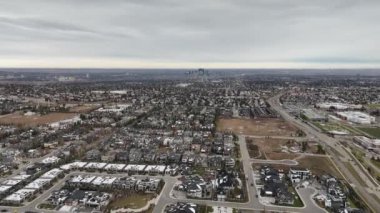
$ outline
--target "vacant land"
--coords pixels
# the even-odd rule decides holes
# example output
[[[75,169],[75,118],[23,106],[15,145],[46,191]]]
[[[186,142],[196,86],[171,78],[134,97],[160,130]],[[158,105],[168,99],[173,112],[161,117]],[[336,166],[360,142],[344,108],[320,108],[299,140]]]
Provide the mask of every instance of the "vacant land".
[[[298,166],[293,166],[274,164],[258,164],[256,163],[252,164],[253,168],[256,169],[260,168],[263,165],[269,165],[274,168],[283,170],[286,172],[291,168],[289,167],[296,168],[305,168],[309,169],[312,173],[313,175],[317,175],[319,176],[325,174],[329,174],[338,178],[343,179],[343,178],[340,173],[333,164],[329,157],[325,156],[304,156],[296,160],[299,164]]]
[[[292,140],[283,139],[263,138],[250,138],[248,137],[246,141],[247,145],[247,148],[251,158],[269,159],[274,160],[289,159],[293,159],[298,156],[298,154],[292,153],[288,153],[282,152],[282,151],[287,144],[291,144],[295,142]]]
[[[119,198],[116,199],[109,204],[108,208],[113,209],[125,208],[138,209],[144,207],[148,202],[154,198],[154,195],[152,194],[134,194],[132,195],[127,195],[123,197]]]
[[[347,132],[347,134],[351,133],[352,132],[342,126],[336,123],[331,123],[313,122],[313,124],[323,131],[325,132],[336,131],[343,132]]]
[[[317,148],[317,143],[313,142],[304,142],[304,149],[302,143],[303,142],[296,142],[295,140],[274,138],[257,138],[247,137],[246,141],[247,145],[247,148],[251,158],[265,159],[278,160],[289,159],[293,159],[299,156],[302,151],[306,153],[316,153],[318,149]]]
[[[375,128],[377,127],[373,128],[357,128],[364,132],[376,138],[380,139],[380,129],[379,127]]]
[[[236,134],[252,135],[263,136],[296,136],[300,132],[297,128],[293,126],[281,119],[274,118],[264,119],[222,119],[217,120],[217,131],[231,131]]]
[[[1,116],[0,117],[0,124],[11,125],[29,126],[33,126],[52,123],[55,122],[62,120],[69,119],[74,117],[78,114],[74,113],[52,113],[45,115],[39,116],[41,115],[29,115],[27,116],[20,112],[16,112],[16,113],[9,114]]]
[[[297,160],[299,162],[299,166],[305,168],[307,168],[311,170],[313,174],[318,175],[329,174],[339,178],[343,178],[342,177],[340,173],[336,168],[330,158],[326,156],[305,156]]]

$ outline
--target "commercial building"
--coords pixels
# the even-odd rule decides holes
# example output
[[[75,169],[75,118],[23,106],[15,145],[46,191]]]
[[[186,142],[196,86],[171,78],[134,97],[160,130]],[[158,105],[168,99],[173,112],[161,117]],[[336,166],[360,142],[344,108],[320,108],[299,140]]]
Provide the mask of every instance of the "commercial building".
[[[364,136],[355,136],[353,139],[355,143],[356,143],[369,150],[378,151],[380,151],[380,139],[371,139]]]
[[[337,116],[344,120],[346,120],[353,123],[360,124],[370,124],[375,122],[375,117],[369,115],[363,112],[355,111],[345,111],[343,112],[336,112]]]

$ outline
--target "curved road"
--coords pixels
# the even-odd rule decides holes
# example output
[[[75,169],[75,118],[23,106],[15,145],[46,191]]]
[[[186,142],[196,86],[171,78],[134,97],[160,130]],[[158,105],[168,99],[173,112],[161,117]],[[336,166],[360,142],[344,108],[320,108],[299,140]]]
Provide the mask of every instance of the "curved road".
[[[279,102],[279,97],[283,94],[279,94],[268,100],[268,102],[272,108],[278,112],[282,117],[284,119],[296,126],[305,132],[309,136],[319,139],[319,142],[323,145],[325,145],[327,153],[331,155],[334,162],[339,169],[345,179],[354,186],[355,190],[364,200],[374,213],[376,209],[380,209],[380,202],[373,196],[380,198],[379,187],[372,182],[368,177],[363,170],[356,165],[352,164],[355,160],[339,145],[339,141],[320,132],[299,120],[296,119],[290,115],[284,110]],[[360,180],[347,169],[345,163],[350,163],[360,177],[366,184],[368,186],[363,186]],[[342,158],[338,156],[343,156]]]
[[[215,206],[227,207],[234,208],[242,210],[261,211],[290,212],[303,212],[307,213],[314,212],[323,212],[312,200],[311,195],[303,199],[305,206],[301,208],[281,206],[273,206],[275,205],[267,206],[264,205],[259,202],[259,200],[254,196],[259,193],[256,191],[256,187],[251,187],[250,184],[254,182],[253,170],[251,164],[252,163],[246,146],[245,136],[240,135],[239,139],[241,155],[241,161],[243,165],[244,172],[248,178],[246,188],[247,186],[249,201],[245,203],[229,202],[213,201],[209,200],[193,199],[180,199],[172,198],[170,194],[174,184],[170,187],[165,187],[170,185],[166,185],[162,192],[154,209],[153,213],[162,213],[166,205],[173,203],[180,202],[188,202],[202,205]]]
[[[153,211],[155,213],[162,213],[167,204],[179,202],[189,202],[197,204],[206,205],[228,207],[246,210],[264,211],[291,212],[316,212],[318,209],[310,197],[311,201],[306,195],[306,201],[304,197],[303,200],[306,206],[302,208],[298,208],[282,206],[265,206],[259,202],[259,200],[254,196],[257,194],[256,187],[251,187],[250,184],[253,183],[253,171],[251,166],[251,162],[246,145],[245,136],[239,136],[241,159],[244,171],[248,178],[246,188],[247,186],[249,201],[245,203],[229,202],[224,202],[207,200],[185,199],[176,199],[171,197],[171,191],[173,190],[174,186],[178,179],[178,177],[164,176],[150,176],[155,178],[160,177],[166,182],[160,194],[157,199],[156,205]],[[5,209],[11,212],[19,212],[32,211],[50,213],[56,212],[58,211],[46,210],[41,210],[37,208],[38,205],[49,197],[52,191],[59,189],[63,186],[66,180],[72,175],[85,175],[85,174],[101,176],[126,176],[126,173],[113,174],[103,173],[86,172],[72,171],[63,178],[54,183],[52,187],[44,191],[42,194],[32,201],[27,203],[23,206],[18,207],[4,206],[0,206],[1,210]],[[136,177],[150,177],[146,175],[133,175]]]

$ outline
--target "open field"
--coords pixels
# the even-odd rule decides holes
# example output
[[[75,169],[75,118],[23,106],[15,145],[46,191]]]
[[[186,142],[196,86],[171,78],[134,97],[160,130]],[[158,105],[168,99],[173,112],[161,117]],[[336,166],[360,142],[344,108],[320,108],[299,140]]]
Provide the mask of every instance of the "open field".
[[[41,115],[33,115],[27,116],[23,115],[20,111],[15,113],[9,114],[1,116],[0,117],[0,124],[18,125],[23,126],[33,126],[51,123],[56,122],[62,120],[69,119],[74,117],[78,114],[74,113],[52,113],[45,115],[39,116]]]
[[[281,119],[276,118],[260,119],[225,119],[221,118],[223,119],[218,119],[217,124],[217,131],[231,131],[236,134],[252,135],[263,136],[296,136],[299,131],[296,127],[293,126]]]
[[[371,128],[367,128],[361,127],[362,128],[357,128],[364,132],[376,138],[380,139],[380,128],[378,127]]]
[[[307,168],[311,170],[313,174],[317,175],[330,174],[338,178],[343,178],[340,173],[333,164],[333,163],[329,157],[325,156],[306,156],[296,160],[299,162],[299,166],[305,168]]]
[[[335,123],[329,123],[331,122],[327,123],[317,122],[313,122],[313,124],[325,131],[327,132],[330,131],[344,131],[346,130],[339,125]]]
[[[108,206],[109,209],[114,209],[125,208],[138,209],[144,207],[148,202],[154,198],[154,195],[152,194],[135,194],[131,195],[127,195],[123,197],[115,199],[115,200],[111,202]]]
[[[366,105],[367,108],[370,109],[380,109],[380,103],[374,103]]]
[[[301,154],[297,152],[293,152],[290,150],[302,150],[302,143],[294,140],[285,139],[271,138],[251,138],[247,137],[247,148],[251,158],[268,159],[274,160],[293,159],[299,156]],[[318,149],[317,148],[317,144],[313,142],[307,142],[307,146],[305,146],[305,153],[316,153]]]
[[[296,168],[307,168],[313,173],[311,174],[317,175],[330,174],[338,178],[343,179],[343,178],[340,173],[335,167],[329,157],[325,156],[304,156],[296,160],[300,164],[297,166],[293,166],[274,164],[267,164],[274,168],[284,170],[285,172],[289,170],[291,168],[289,167]],[[254,163],[252,167],[256,169],[265,164],[258,164]]]

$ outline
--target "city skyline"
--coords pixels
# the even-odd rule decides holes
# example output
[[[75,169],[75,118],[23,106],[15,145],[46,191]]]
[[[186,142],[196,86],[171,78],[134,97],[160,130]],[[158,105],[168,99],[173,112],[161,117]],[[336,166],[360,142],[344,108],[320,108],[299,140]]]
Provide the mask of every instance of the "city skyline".
[[[380,60],[377,56],[380,52],[377,36],[379,30],[375,23],[379,18],[380,3],[376,1],[327,1],[323,0],[310,2],[292,1],[204,1],[200,2],[170,1],[92,1],[90,5],[85,1],[25,1],[20,0],[0,2],[0,67],[98,68],[193,68],[197,67],[214,68],[367,68],[379,68]]]

